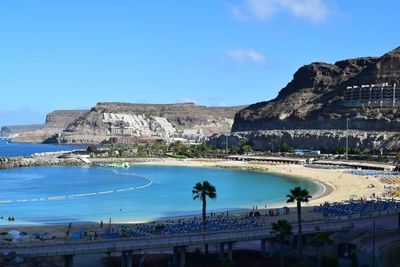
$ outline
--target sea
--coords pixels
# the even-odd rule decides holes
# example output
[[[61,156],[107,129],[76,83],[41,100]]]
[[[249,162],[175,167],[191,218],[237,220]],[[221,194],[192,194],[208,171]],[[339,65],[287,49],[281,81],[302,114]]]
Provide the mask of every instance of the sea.
[[[78,149],[85,149],[88,147],[84,146],[66,145],[46,144],[24,143],[14,143],[9,140],[5,139],[0,139],[0,157],[9,157],[24,156],[28,156],[37,153],[49,152],[66,151],[70,151]]]
[[[197,182],[208,181],[217,188],[217,199],[207,201],[207,211],[212,212],[224,212],[240,209],[264,208],[279,204],[284,207],[289,190],[296,186],[306,187],[312,195],[317,195],[323,190],[322,186],[311,181],[295,177],[276,174],[213,168],[135,165],[128,168],[115,168],[98,166],[94,167],[81,167],[77,166],[65,167],[58,166],[30,167],[0,170],[0,225],[10,226],[15,225],[33,225],[56,224],[74,222],[108,222],[110,219],[115,222],[136,222],[149,221],[167,217],[188,215],[199,216],[201,212],[201,202],[192,198],[192,188]],[[34,153],[73,149],[73,146],[62,146],[2,143],[0,147],[1,155],[26,155]],[[9,222],[7,217],[14,217],[15,221]]]

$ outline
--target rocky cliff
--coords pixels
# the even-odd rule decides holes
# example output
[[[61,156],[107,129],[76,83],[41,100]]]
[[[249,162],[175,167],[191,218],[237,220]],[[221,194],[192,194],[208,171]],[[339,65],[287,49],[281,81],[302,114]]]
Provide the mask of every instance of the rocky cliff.
[[[184,132],[200,131],[206,136],[216,133],[225,133],[229,132],[232,126],[235,113],[244,107],[243,106],[233,107],[209,107],[196,105],[193,103],[171,104],[141,104],[119,103],[98,103],[95,107],[68,126],[65,132],[62,134],[61,141],[67,143],[98,143],[108,139],[112,136],[124,135],[142,137],[158,137],[164,139],[169,139]]]
[[[42,128],[44,126],[41,124],[35,124],[31,125],[9,125],[1,127],[0,132],[0,137],[9,137],[25,132],[29,132],[38,130]]]
[[[346,147],[346,130],[301,130],[277,130],[253,131],[235,132],[228,135],[221,135],[223,134],[214,135],[209,139],[208,143],[216,147],[225,148],[227,138],[229,148],[236,146],[238,147],[245,142],[249,142],[252,146],[254,150],[261,151],[268,151],[279,152],[284,143],[294,148],[313,149],[320,150],[324,152],[333,153],[342,147]],[[350,130],[348,133],[349,148],[357,147],[361,149],[376,152],[382,151],[386,152],[391,151],[398,151],[400,148],[400,134],[396,132],[375,132]]]
[[[303,66],[294,74],[292,81],[288,83],[286,87],[281,90],[276,98],[270,101],[262,102],[251,105],[236,114],[232,131],[245,131],[287,129],[346,129],[346,118],[350,118],[350,128],[359,130],[394,131],[400,131],[400,114],[397,107],[390,108],[348,107],[343,105],[344,92],[348,86],[387,83],[400,86],[400,47],[380,57],[366,57],[339,61],[333,64],[321,63],[314,63]]]
[[[88,112],[88,110],[57,110],[47,114],[45,124],[41,125],[36,125],[33,127],[21,127],[19,126],[15,128],[20,130],[19,132],[12,135],[13,141],[18,142],[27,142],[40,143],[49,141],[54,143],[53,137],[57,134],[61,134],[67,127],[67,126],[73,122],[81,116]]]
[[[63,130],[67,128],[69,124],[73,123],[76,120],[80,117],[86,114],[90,110],[57,110],[47,114],[46,119],[46,121],[43,128],[59,129]]]

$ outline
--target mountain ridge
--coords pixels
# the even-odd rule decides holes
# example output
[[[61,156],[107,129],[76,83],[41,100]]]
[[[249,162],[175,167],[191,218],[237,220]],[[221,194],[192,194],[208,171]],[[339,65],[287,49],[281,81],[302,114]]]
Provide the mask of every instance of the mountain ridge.
[[[392,85],[396,83],[400,85],[400,46],[386,53],[380,57],[363,57],[341,60],[332,64],[320,62],[315,62],[301,67],[294,73],[293,78],[285,87],[281,89],[276,98],[268,101],[258,102],[247,107],[236,114],[232,130],[234,132],[243,131],[287,129],[344,129],[346,125],[346,118],[351,118],[350,127],[362,130],[400,131],[400,116],[397,112],[397,108],[384,111],[380,110],[377,116],[371,114],[371,109],[362,110],[357,108],[343,107],[342,103],[344,93],[347,87],[356,85],[388,83]]]

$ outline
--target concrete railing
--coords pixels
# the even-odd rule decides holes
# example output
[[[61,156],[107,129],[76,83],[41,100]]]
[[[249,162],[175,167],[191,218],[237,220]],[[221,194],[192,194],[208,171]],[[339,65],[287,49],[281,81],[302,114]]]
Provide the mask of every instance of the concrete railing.
[[[0,253],[7,254],[12,251],[20,255],[41,257],[41,256],[77,255],[84,254],[102,253],[132,250],[155,249],[170,248],[180,246],[187,246],[220,243],[224,243],[246,241],[259,240],[268,238],[272,238],[276,235],[271,232],[271,227],[263,227],[250,229],[225,231],[221,232],[204,232],[187,234],[146,237],[131,238],[111,240],[99,240],[79,242],[70,243],[68,242],[56,244],[31,244],[22,245],[0,249]],[[303,234],[308,234],[323,231],[334,231],[348,228],[348,223],[337,224],[337,223],[332,225],[321,224],[305,225],[303,229]],[[294,233],[298,232],[295,229]]]

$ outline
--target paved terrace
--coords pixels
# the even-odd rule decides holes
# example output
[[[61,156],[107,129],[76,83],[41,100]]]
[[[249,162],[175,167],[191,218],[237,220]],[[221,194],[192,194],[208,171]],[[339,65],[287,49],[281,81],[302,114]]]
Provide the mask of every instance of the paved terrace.
[[[307,160],[304,158],[281,157],[261,156],[257,156],[237,155],[231,155],[226,157],[226,159],[244,161],[250,161],[269,162],[277,163],[294,164],[305,164]]]

